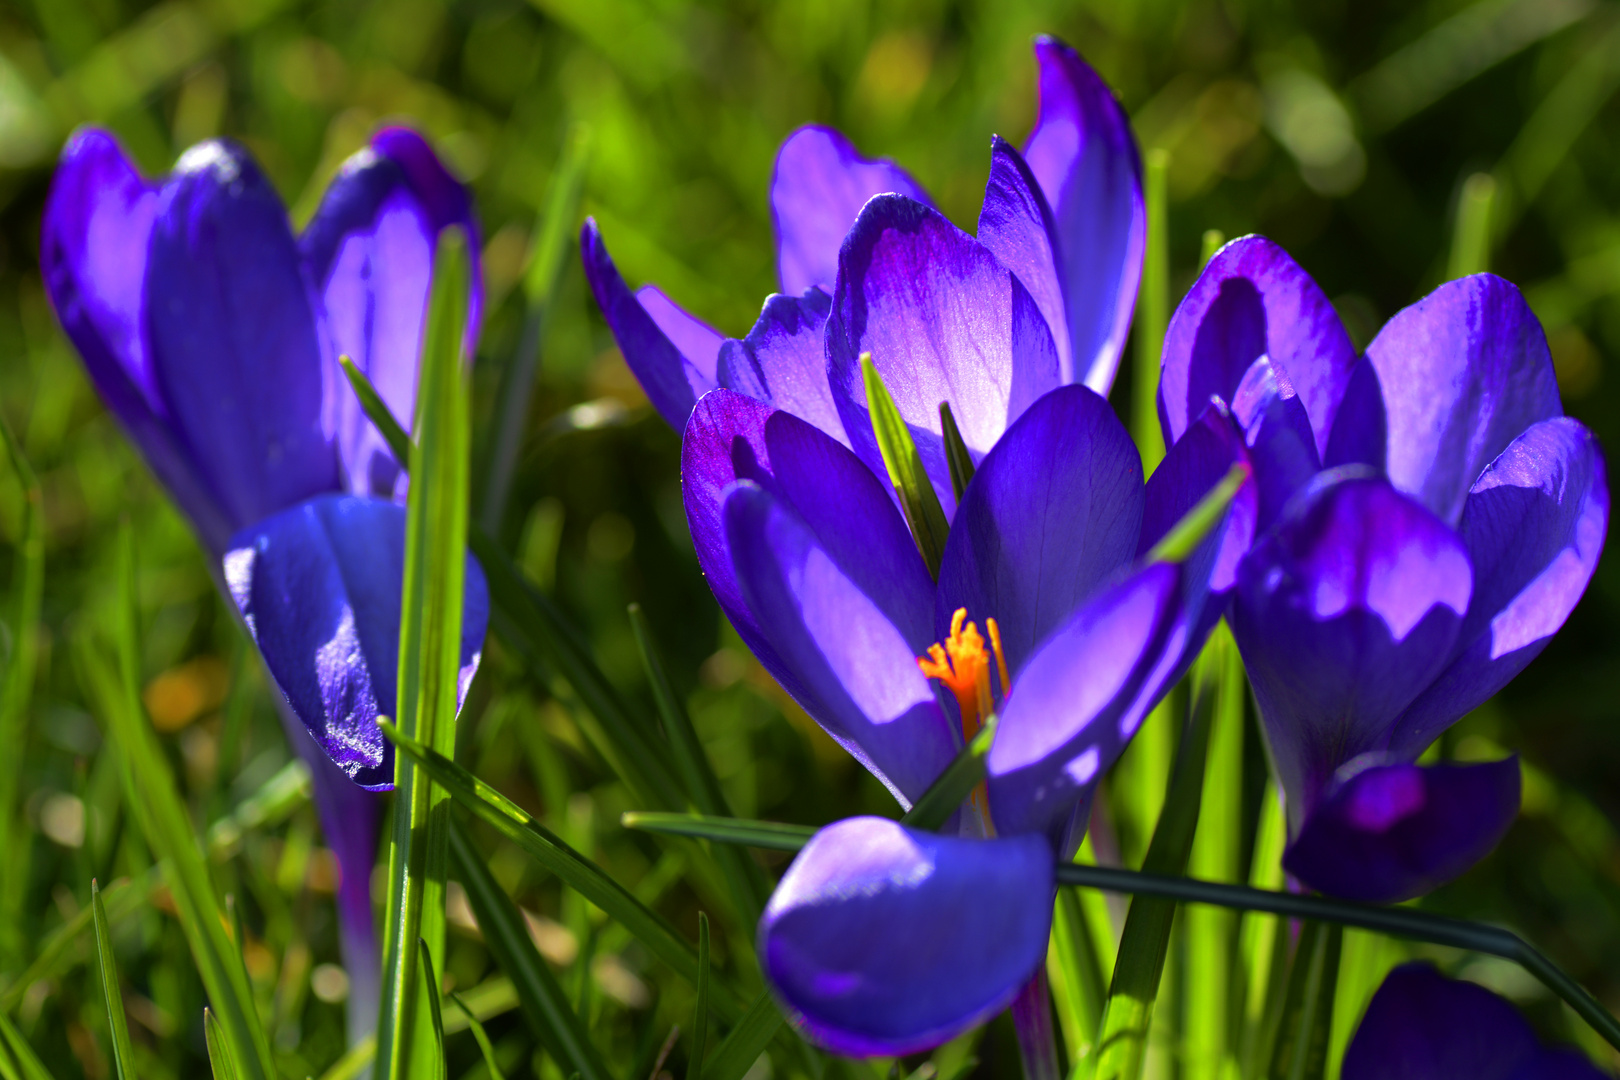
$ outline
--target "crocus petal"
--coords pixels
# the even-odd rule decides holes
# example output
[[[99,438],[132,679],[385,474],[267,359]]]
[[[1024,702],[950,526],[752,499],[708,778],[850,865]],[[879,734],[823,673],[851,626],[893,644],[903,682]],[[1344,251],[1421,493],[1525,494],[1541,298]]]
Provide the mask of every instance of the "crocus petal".
[[[1386,472],[1396,487],[1417,497],[1448,522],[1457,523],[1470,490],[1484,468],[1531,424],[1562,414],[1551,357],[1540,324],[1516,287],[1495,275],[1480,274],[1447,283],[1391,319],[1367,348],[1367,360],[1376,370],[1385,392],[1388,446]]]
[[[635,298],[670,342],[701,373],[710,379],[714,378],[722,345],[726,339],[721,333],[680,307],[656,285],[646,284],[636,291]]]
[[[745,339],[727,341],[721,349],[718,373],[719,384],[798,416],[847,445],[848,441],[828,384],[824,345],[824,330],[831,302],[829,295],[813,287],[797,298],[775,293],[767,299],[762,314]]]
[[[385,500],[324,494],[271,517],[235,535],[223,561],[226,584],[285,699],[332,761],[358,785],[374,790],[392,788],[394,751],[374,722],[379,715],[394,716],[404,560],[405,508]],[[488,617],[488,590],[479,564],[469,555],[465,580],[458,685],[458,706],[476,672]]]
[[[594,219],[587,218],[580,235],[581,255],[589,285],[628,366],[659,413],[677,430],[683,430],[696,400],[717,385],[714,375],[717,352],[692,357],[686,356],[627,286],[608,254]]]
[[[1347,1080],[1517,1080],[1519,1069],[1535,1060],[1539,1050],[1534,1032],[1511,1004],[1477,984],[1444,978],[1429,962],[1413,962],[1394,968],[1374,995],[1344,1054],[1341,1076]]]
[[[1242,429],[1258,488],[1258,530],[1263,532],[1276,520],[1290,499],[1320,471],[1321,463],[1308,417],[1298,396],[1277,378],[1269,359],[1263,356],[1251,366],[1232,399],[1232,415]]]
[[[1232,627],[1244,657],[1295,829],[1338,767],[1349,758],[1385,747],[1397,717],[1445,664],[1472,594],[1472,571],[1462,539],[1422,505],[1396,491],[1384,479],[1326,472],[1242,564],[1232,612]]]
[[[885,562],[904,567],[908,563],[873,548],[856,523],[843,522],[843,534],[861,541],[860,558],[851,563],[851,544],[827,545],[787,506],[758,485],[744,481],[733,488],[724,501],[723,522],[740,592],[774,654],[773,674],[779,665],[788,677],[781,681],[815,720],[892,791],[907,809],[953,759],[959,742],[915,659],[925,649],[915,625],[917,595],[896,587],[901,583],[877,571]],[[791,480],[782,456],[772,455],[779,482]],[[805,425],[800,426],[842,452],[843,448]],[[896,610],[914,626],[897,625],[891,613]]]
[[[1459,529],[1475,569],[1475,590],[1452,663],[1405,713],[1391,743],[1391,750],[1416,753],[1433,741],[1442,729],[1491,697],[1537,656],[1564,622],[1592,579],[1603,547],[1610,510],[1604,463],[1595,438],[1578,421],[1561,417],[1536,424],[1517,439],[1481,474],[1465,503]]]
[[[147,323],[154,381],[180,442],[236,529],[338,486],[338,464],[334,446],[335,419],[326,397],[327,370],[319,340],[314,307],[284,209],[277,195],[246,151],[232,143],[212,140],[189,149],[161,189],[147,267]]]
[[[452,225],[465,229],[471,249],[477,251],[478,235],[469,193],[441,164],[421,136],[407,129],[388,129],[344,163],[298,242],[304,263],[322,300],[333,350],[350,358],[371,380],[396,418],[408,426],[414,417],[416,380],[438,231]],[[379,432],[365,415],[356,397],[344,386],[338,396],[340,454],[349,492],[403,498],[409,482]],[[482,289],[475,258],[466,349],[470,357],[474,345]]]
[[[172,428],[152,370],[152,359],[143,327],[148,246],[158,202],[158,187],[145,183],[109,133],[88,127],[73,134],[65,146],[46,201],[40,247],[41,274],[57,317],[81,357],[101,399],[125,428],[157,476],[190,519],[210,550],[220,551],[234,527]]]
[[[1039,642],[1060,625],[1105,581],[1128,564],[1135,552],[1142,519],[1143,487],[1139,452],[1107,402],[1084,386],[1069,386],[1047,393],[1019,418],[983,460],[967,488],[947,540],[940,571],[935,617],[938,638],[947,637],[953,611],[965,606],[973,619],[996,618],[1009,667],[1015,676]]]
[[[1489,763],[1419,767],[1375,753],[1343,765],[1322,799],[1310,812],[1284,857],[1283,866],[1302,883],[1329,895],[1370,903],[1396,903],[1425,894],[1461,875],[1495,847],[1516,817],[1520,802],[1520,772],[1517,757]]]
[[[1318,456],[1323,454],[1356,357],[1355,349],[1330,302],[1313,280],[1280,247],[1260,236],[1245,236],[1218,250],[1174,313],[1167,330],[1161,367],[1158,411],[1167,444],[1180,438],[1213,395],[1231,401],[1242,379],[1257,358],[1267,356],[1280,384],[1299,397],[1311,424]]]
[[[1036,121],[1023,155],[1052,209],[1065,299],[1071,360],[1061,371],[1064,382],[1079,381],[1105,396],[1112,385],[1140,282],[1146,231],[1140,161],[1128,118],[1107,85],[1072,48],[1054,38],[1038,36],[1034,46],[1039,72],[1039,97]]]
[[[1385,470],[1387,450],[1387,419],[1377,370],[1366,357],[1362,357],[1352,368],[1332,429],[1323,459],[1324,466],[1329,468],[1349,464],[1363,464],[1381,473]]]
[[[1049,330],[1030,294],[989,251],[934,210],[906,197],[883,195],[868,202],[843,246],[826,339],[828,371],[834,397],[853,448],[878,476],[887,475],[867,411],[860,355],[868,352],[914,437],[925,467],[948,515],[956,503],[941,435],[940,404],[948,401],[966,445],[976,459],[988,451],[1010,423],[1041,395],[1059,384],[1059,366]]]
[[[779,276],[783,294],[797,295],[814,286],[830,292],[836,276],[840,247],[864,204],[875,195],[894,192],[923,203],[931,203],[925,191],[905,170],[888,160],[863,158],[845,136],[831,128],[812,125],[798,128],[781,146],[774,166],[770,197],[777,242]]]
[[[1059,845],[1074,808],[1122,752],[1145,712],[1140,703],[1141,692],[1161,659],[1178,609],[1181,570],[1173,564],[1160,563],[1145,568],[1123,581],[1102,591],[1041,643],[1020,672],[1005,703],[987,761],[990,805],[999,836],[1043,833]]]
[[[1165,457],[1146,483],[1141,535],[1137,555],[1144,556],[1179,523],[1188,512],[1223,479],[1234,464],[1251,461],[1241,433],[1229,412],[1218,402],[1213,402],[1181,439],[1167,449]],[[1233,499],[1209,576],[1208,590],[1223,598],[1235,585],[1238,564],[1248,552],[1256,532],[1259,497],[1256,484],[1252,478],[1241,486]]]
[[[1074,381],[1065,293],[1053,215],[1040,186],[1019,152],[999,136],[992,137],[992,166],[978,223],[978,239],[1020,280],[1035,302],[1051,332],[1065,383]]]
[[[758,952],[766,975],[785,1012],[813,1039],[836,1053],[855,1056],[910,1054],[936,1046],[1005,1009],[1046,955],[1053,895],[1053,852],[1038,836],[976,841],[914,831],[886,819],[865,817],[844,820],[820,830],[797,856],[771,898],[759,925]]]

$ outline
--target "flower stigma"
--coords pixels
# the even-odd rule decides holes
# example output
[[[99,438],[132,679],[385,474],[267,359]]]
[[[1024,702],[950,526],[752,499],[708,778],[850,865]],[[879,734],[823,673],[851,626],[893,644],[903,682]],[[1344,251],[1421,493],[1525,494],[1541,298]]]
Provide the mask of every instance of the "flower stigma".
[[[975,623],[967,621],[967,608],[959,608],[953,613],[949,635],[944,642],[931,645],[927,656],[918,658],[919,666],[925,677],[938,680],[952,692],[958,703],[965,741],[974,738],[998,704],[992,688],[990,661],[993,654],[999,679],[1000,697],[1005,698],[1010,680],[1001,645],[999,628],[994,618],[984,620],[990,639],[988,648]]]

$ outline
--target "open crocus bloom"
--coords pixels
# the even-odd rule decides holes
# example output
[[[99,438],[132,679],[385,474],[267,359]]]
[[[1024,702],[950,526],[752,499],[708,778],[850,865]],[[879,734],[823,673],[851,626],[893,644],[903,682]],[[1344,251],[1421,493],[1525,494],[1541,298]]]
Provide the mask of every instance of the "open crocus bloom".
[[[882,347],[884,335],[906,337],[858,292],[835,294],[841,258],[859,215],[866,227],[858,257],[884,261],[890,276],[916,271],[919,291],[952,285],[996,288],[1001,298],[998,320],[1019,322],[1033,336],[1039,323],[1042,353],[1017,372],[1001,372],[999,401],[954,398],[970,446],[982,453],[1008,418],[1034,399],[1009,375],[1046,376],[1035,368],[1047,364],[1061,383],[1082,383],[1105,396],[1114,378],[1139,282],[1145,231],[1138,156],[1126,117],[1109,90],[1073,49],[1051,38],[1035,42],[1040,92],[1037,123],[1022,153],[997,137],[976,245],[963,246],[918,183],[891,161],[865,159],[835,130],[811,126],[795,131],[779,150],[771,191],[782,293],[768,298],[758,322],[743,339],[729,339],[683,311],[652,284],[632,293],[615,269],[594,221],[587,221],[580,239],[587,277],[627,362],[656,408],[678,430],[683,429],[696,401],[714,388],[729,388],[808,421],[840,441],[870,440],[870,426],[850,419],[865,408],[857,372],[823,348],[829,316],[840,324],[839,338],[849,341],[871,337],[876,364],[897,394],[907,389],[908,356]],[[939,439],[938,385],[915,386],[932,419],[912,420],[922,442]],[[906,247],[915,261],[905,264],[884,246],[886,232],[918,234]],[[870,202],[879,195],[893,196],[877,214]]]
[[[1284,863],[1299,880],[1326,893],[1375,902],[1407,900],[1456,876],[1493,847],[1518,811],[1517,760],[1465,766],[1417,767],[1415,760],[1443,729],[1494,694],[1538,654],[1578,601],[1596,567],[1607,527],[1608,499],[1603,461],[1590,431],[1562,413],[1551,361],[1540,325],[1514,286],[1488,273],[1452,281],[1394,317],[1359,358],[1321,289],[1282,250],[1259,236],[1228,243],[1211,261],[1172,318],[1164,350],[1159,405],[1167,444],[1184,438],[1211,395],[1226,400],[1243,429],[1259,489],[1258,536],[1239,570],[1230,619],[1252,682],[1286,802],[1291,839]]]
[[[1574,1049],[1542,1045],[1533,1029],[1510,1003],[1478,984],[1445,978],[1430,963],[1416,962],[1394,968],[1373,997],[1345,1053],[1341,1073],[1344,1080],[1451,1080],[1462,1076],[1476,1080],[1604,1080],[1608,1076]]]
[[[361,788],[392,787],[392,752],[374,718],[393,713],[403,562],[405,477],[377,431],[363,415],[336,362],[345,353],[371,378],[395,414],[408,421],[414,409],[417,361],[438,232],[454,224],[477,240],[470,195],[445,169],[419,134],[397,127],[381,131],[340,169],[309,226],[295,238],[279,197],[244,148],[224,140],[192,147],[161,182],[145,181],[107,132],[77,131],[65,146],[47,203],[41,245],[42,272],[56,313],[103,399],[194,527],[290,708],[289,737],[313,768],[323,824],[343,870],[339,900],[347,964],[357,981],[377,977],[368,883],[376,844],[377,806]],[[469,559],[462,639],[462,690],[476,669],[488,613],[482,571]],[[466,345],[470,356],[481,290],[475,278]],[[375,1009],[375,997],[357,988],[356,1008]]]
[[[1049,385],[988,449],[954,509],[937,581],[931,575],[887,485],[849,448],[809,422],[731,390],[714,390],[697,403],[683,441],[683,492],[700,563],[725,612],[768,669],[819,724],[910,807],[992,712],[1000,718],[985,785],[956,819],[953,837],[919,833],[882,818],[844,821],[820,831],[783,879],[759,926],[760,953],[767,977],[791,1016],[817,1041],[846,1054],[898,1054],[934,1046],[1008,1005],[1045,956],[1052,896],[1052,859],[1079,844],[1092,790],[1155,702],[1182,672],[1218,615],[1254,509],[1252,484],[1241,489],[1230,527],[1210,535],[1185,563],[1150,561],[1143,554],[1244,455],[1230,418],[1214,409],[1145,487],[1137,451],[1107,403],[1084,386],[1061,386],[1051,368]],[[910,297],[904,319],[950,356],[952,312],[995,297],[939,292]],[[1011,329],[999,340],[977,339],[984,350],[1008,349]]]

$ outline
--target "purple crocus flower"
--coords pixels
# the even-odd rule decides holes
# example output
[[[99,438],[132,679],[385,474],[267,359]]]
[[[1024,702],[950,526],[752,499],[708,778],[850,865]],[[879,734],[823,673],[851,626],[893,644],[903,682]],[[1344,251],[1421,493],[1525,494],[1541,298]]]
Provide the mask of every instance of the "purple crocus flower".
[[[145,181],[107,132],[83,128],[65,146],[45,208],[41,267],[54,308],[100,394],[199,534],[216,576],[240,610],[284,698],[289,737],[313,769],[321,818],[341,865],[346,961],[362,987],[377,965],[369,893],[379,808],[363,790],[392,786],[392,752],[374,719],[393,712],[403,559],[405,478],[376,429],[365,419],[336,362],[345,353],[370,377],[398,417],[412,416],[418,356],[437,232],[455,224],[477,237],[470,196],[413,131],[391,127],[343,165],[309,226],[295,238],[279,197],[245,149],[225,140],[192,147],[161,182]],[[469,559],[461,657],[463,691],[477,666],[488,612],[482,571]],[[474,342],[481,289],[475,279],[466,347]],[[355,1009],[375,1010],[373,996],[356,989]],[[356,1038],[371,1026],[361,1014]]]
[[[1341,1073],[1343,1080],[1452,1080],[1461,1076],[1474,1080],[1604,1080],[1608,1076],[1573,1048],[1545,1046],[1512,1004],[1477,984],[1445,978],[1428,962],[1413,962],[1393,969],[1373,997],[1345,1053]]]
[[[829,315],[841,319],[846,337],[861,337],[870,323],[875,362],[896,393],[937,394],[942,387],[908,383],[909,358],[883,339],[905,331],[882,325],[861,296],[833,296],[845,237],[874,196],[891,195],[885,213],[868,220],[868,239],[875,242],[886,229],[928,233],[943,249],[958,250],[956,230],[936,212],[922,187],[895,163],[863,158],[843,135],[828,128],[810,125],[791,134],[778,153],[770,193],[782,293],[768,298],[758,322],[743,339],[729,339],[682,310],[653,284],[632,293],[612,263],[595,222],[587,220],[580,240],[588,281],[624,355],[654,406],[676,430],[684,429],[695,402],[711,389],[729,388],[807,420],[874,462],[869,425],[850,413],[865,413],[857,372],[822,348]],[[991,174],[969,263],[950,266],[925,244],[914,249],[927,279],[914,282],[920,292],[944,287],[952,279],[986,283],[993,276],[1005,303],[996,320],[1016,320],[1033,340],[1038,323],[1041,354],[1020,365],[1034,379],[1037,363],[1053,370],[1061,383],[1082,383],[1105,396],[1115,376],[1140,277],[1145,231],[1139,159],[1127,118],[1106,85],[1072,48],[1044,36],[1035,41],[1040,97],[1036,125],[1022,153],[998,137],[993,141]],[[1008,419],[1032,401],[1026,386],[1002,385],[1014,400],[966,402],[958,417],[971,448],[982,454]],[[930,415],[914,423],[925,453],[939,454],[939,395],[924,403]]]
[[[1251,679],[1285,801],[1291,837],[1284,864],[1297,879],[1321,891],[1365,901],[1394,902],[1421,894],[1458,875],[1494,847],[1518,810],[1518,761],[1421,767],[1414,761],[1443,729],[1494,694],[1540,652],[1573,609],[1595,570],[1607,528],[1608,500],[1603,459],[1589,430],[1563,413],[1542,328],[1514,285],[1487,273],[1452,281],[1392,318],[1360,357],[1322,291],[1278,246],[1247,236],[1218,252],[1174,314],[1165,340],[1159,404],[1167,444],[1183,439],[1211,395],[1227,401],[1245,433],[1259,488],[1259,537],[1240,568],[1230,618]]]

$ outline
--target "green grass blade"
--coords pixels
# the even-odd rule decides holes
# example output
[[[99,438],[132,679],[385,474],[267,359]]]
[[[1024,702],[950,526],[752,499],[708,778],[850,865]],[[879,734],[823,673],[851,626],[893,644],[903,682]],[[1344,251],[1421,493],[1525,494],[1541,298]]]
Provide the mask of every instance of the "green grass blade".
[[[519,807],[447,757],[399,733],[394,724],[380,720],[383,732],[394,741],[398,750],[416,762],[457,801],[494,828],[622,926],[672,969],[695,985],[699,976],[695,950],[670,925],[635,898],[630,892]],[[736,1020],[743,1011],[737,999],[722,982],[710,988],[715,1012],[726,1021]]]
[[[117,969],[106,912],[101,900],[98,884],[92,880],[91,901],[100,974],[108,1019],[109,1033],[112,1042],[114,1075],[120,1080],[135,1080],[132,1049],[122,997],[121,985]]]
[[[1226,512],[1238,491],[1253,472],[1248,464],[1239,462],[1209,491],[1155,544],[1146,557],[1146,562],[1185,561],[1197,547],[1224,519]]]
[[[629,606],[630,621],[664,726],[672,757],[693,804],[701,814],[713,817],[731,817],[731,811],[687,712],[676,696],[653,639],[651,629],[638,603]],[[746,853],[727,846],[710,849],[732,896],[740,922],[750,926],[757,921],[770,890],[762,870]]]
[[[492,1044],[484,1027],[472,1010],[459,995],[450,992],[448,996],[462,1014],[479,1047],[488,1072],[492,1080],[506,1080],[500,1067]]]
[[[1210,228],[1203,233],[1201,240],[1201,249],[1199,265],[1201,271],[1205,267],[1224,244],[1226,240],[1225,234],[1220,229]]]
[[[210,1009],[204,1007],[204,1024],[205,1044],[210,1063],[213,1080],[237,1080],[237,1071],[230,1053],[228,1042],[217,1018]]]
[[[519,342],[504,372],[500,393],[501,406],[489,446],[489,470],[480,513],[482,527],[492,534],[498,533],[508,497],[528,414],[540,350],[551,317],[560,274],[578,225],[580,197],[591,145],[590,128],[578,122],[569,131],[560,162],[553,173],[547,205],[538,222],[538,234],[523,281],[527,310]]]
[[[1474,173],[1467,178],[1459,195],[1447,273],[1448,280],[1486,271],[1489,267],[1493,224],[1492,213],[1497,193],[1497,183],[1489,173]]]
[[[1109,993],[1099,1025],[1095,1057],[1095,1076],[1100,1080],[1137,1080],[1145,1063],[1148,1031],[1159,990],[1177,906],[1173,899],[1134,897],[1124,927]],[[1210,729],[1214,710],[1214,695],[1203,688],[1196,696],[1188,728],[1178,748],[1165,802],[1143,865],[1147,873],[1179,875],[1185,872],[1200,811]]]
[[[1342,926],[1307,923],[1301,931],[1288,983],[1288,991],[1271,1059],[1270,1076],[1285,1080],[1322,1080],[1326,1069],[1326,1057],[1342,943]]]
[[[7,1080],[53,1080],[52,1076],[29,1045],[4,1012],[0,1010],[0,1074]]]
[[[777,1032],[783,1022],[783,1016],[768,993],[762,993],[752,1004],[707,1062],[704,1069],[705,1080],[741,1080],[753,1066]]]
[[[1203,677],[1213,680],[1215,697],[1207,773],[1189,867],[1192,876],[1219,881],[1239,880],[1241,873],[1243,813],[1242,784],[1246,687],[1241,658],[1224,620],[1213,632],[1201,663]],[[1184,913],[1187,985],[1199,991],[1186,995],[1184,1074],[1187,1080],[1223,1080],[1235,1065],[1233,1038],[1238,985],[1234,965],[1238,926],[1236,912],[1202,905],[1190,907]]]
[[[985,777],[986,761],[995,733],[998,718],[992,714],[965,748],[939,776],[901,819],[902,824],[921,830],[936,830],[943,826]]]
[[[86,681],[98,699],[118,756],[128,805],[154,855],[165,862],[167,878],[180,922],[205,989],[244,1080],[270,1080],[277,1074],[239,950],[226,929],[224,913],[212,885],[201,846],[166,760],[141,706],[136,625],[133,537],[127,526],[120,533],[115,636],[117,668],[109,667],[101,653],[89,648],[82,652]]]
[[[695,815],[652,812],[628,812],[621,816],[623,827],[657,833],[706,839],[716,843],[738,845],[763,849],[795,852],[801,849],[817,831],[812,827],[779,823]]]
[[[38,649],[40,606],[42,602],[45,546],[43,496],[39,481],[5,421],[0,418],[0,437],[24,497],[15,557],[12,604],[7,614],[13,637],[10,653],[0,672],[0,745],[19,751],[26,741],[26,718],[32,694]],[[0,866],[15,868],[25,865],[25,849],[31,842],[31,832],[17,808],[24,754],[9,751],[0,762]],[[0,889],[0,961],[20,960],[22,920],[18,917],[24,889]]]
[[[92,926],[93,912],[87,905],[54,930],[44,940],[33,962],[0,993],[0,1015],[14,1011],[30,987],[41,980],[57,978],[78,963],[76,946],[81,935]],[[124,878],[116,881],[103,892],[103,899],[110,925],[117,925],[140,909],[154,884],[159,880],[159,868],[151,867],[137,883]]]
[[[1168,151],[1156,148],[1145,154],[1143,180],[1146,221],[1146,244],[1135,321],[1135,366],[1132,393],[1132,433],[1141,454],[1145,474],[1151,474],[1165,454],[1157,411],[1157,392],[1163,343],[1169,316],[1170,298],[1167,204]]]
[[[949,402],[942,401],[939,406],[943,439],[955,497],[960,502],[968,485],[975,474],[975,467],[970,453],[955,421]]]
[[[462,882],[488,949],[501,970],[510,978],[525,1017],[545,1048],[563,1068],[577,1073],[585,1080],[609,1080],[610,1076],[567,996],[535,946],[520,911],[500,887],[458,823],[452,822],[450,840],[455,876]]]
[[[710,946],[709,923],[706,913],[699,911],[699,933],[698,956],[699,974],[692,1026],[692,1043],[686,1080],[701,1080],[708,1033],[708,994],[710,983]]]
[[[1089,1055],[1108,986],[1098,956],[1099,950],[1090,930],[1077,890],[1063,889],[1058,891],[1054,907],[1052,936],[1048,952],[1047,969],[1057,1015],[1072,1062]]]
[[[496,632],[534,663],[543,661],[562,675],[587,710],[596,718],[609,742],[605,755],[639,801],[672,809],[683,808],[685,800],[649,724],[630,709],[591,656],[590,649],[550,599],[532,586],[491,535],[475,525],[469,530],[468,543],[486,575],[492,605],[491,623]],[[349,363],[344,369],[365,413],[380,430],[398,460],[410,469],[413,450],[409,437],[365,375]]]
[[[430,1067],[424,1070],[413,1060],[412,1067],[415,1075],[435,1080],[446,1080],[447,1070],[444,1049],[444,1027],[441,998],[441,984],[437,975],[431,952],[425,939],[418,938],[419,960],[418,968],[422,987],[422,995],[428,1005],[429,1027],[432,1037],[432,1054]]]
[[[899,497],[901,507],[919,549],[933,577],[938,578],[948,527],[939,499],[924,468],[911,431],[901,415],[868,353],[861,356],[861,361],[867,405],[875,437],[889,477]]]
[[[410,472],[399,650],[397,704],[401,729],[447,755],[453,753],[468,510],[468,395],[462,351],[470,282],[467,237],[452,227],[440,232],[424,336]],[[433,1052],[430,1034],[417,1015],[422,996],[417,968],[420,941],[425,940],[435,970],[443,968],[448,800],[409,760],[397,757],[394,820],[384,941],[383,984],[378,1034],[380,1080],[430,1075],[412,1063],[413,1055]],[[437,993],[427,995],[430,1009],[437,1001]]]
[[[1270,915],[1250,911],[1241,918],[1237,958],[1243,983],[1242,1060],[1246,1077],[1259,1067],[1262,1041],[1276,1011],[1280,1009],[1282,989],[1278,982],[1286,970],[1287,927],[1285,921]],[[1283,880],[1281,861],[1287,835],[1280,796],[1273,779],[1268,778],[1262,797],[1249,878],[1251,886],[1258,889],[1279,889]]]

